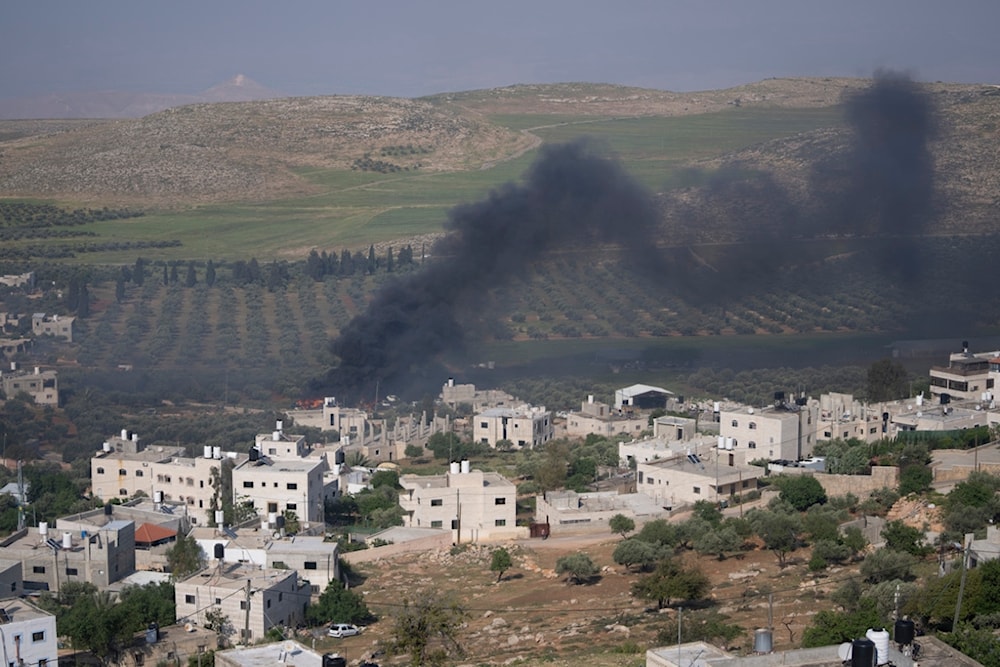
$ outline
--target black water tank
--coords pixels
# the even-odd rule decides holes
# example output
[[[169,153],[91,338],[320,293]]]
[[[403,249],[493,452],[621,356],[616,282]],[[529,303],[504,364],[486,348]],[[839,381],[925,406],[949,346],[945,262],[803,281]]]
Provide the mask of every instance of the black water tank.
[[[217,560],[223,560],[225,551],[225,546],[219,542],[214,545],[214,558]]]
[[[940,396],[940,404],[945,405],[950,404],[951,400],[951,395],[947,393],[941,393]]]
[[[260,453],[256,446],[250,448],[249,453],[249,461],[256,462],[259,458]]]
[[[851,663],[851,667],[873,667],[876,663],[876,648],[874,642],[869,639],[866,638],[862,639],[856,639],[852,642]]]
[[[346,667],[347,663],[346,658],[337,654],[332,654],[328,653],[323,655],[322,662],[322,667]]]
[[[915,636],[915,626],[912,620],[901,619],[896,621],[894,627],[894,638],[897,644],[901,646],[912,644]]]
[[[111,516],[113,513],[113,507],[111,503],[109,503],[104,506],[104,514],[107,516]]]

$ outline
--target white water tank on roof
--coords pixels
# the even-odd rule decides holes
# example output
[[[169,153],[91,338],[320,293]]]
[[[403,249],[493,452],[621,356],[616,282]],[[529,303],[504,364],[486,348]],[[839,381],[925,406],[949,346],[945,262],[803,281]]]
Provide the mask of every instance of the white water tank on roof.
[[[460,465],[458,461],[454,461],[450,463],[450,473],[454,475],[460,473]]]
[[[461,463],[461,473],[466,474],[470,472],[470,461],[468,460],[462,460]]]
[[[62,548],[65,550],[72,550],[72,534],[69,532],[63,532],[62,539]]]
[[[222,457],[222,453],[221,446],[215,446],[212,448],[213,458],[216,459],[221,459]]]
[[[208,445],[204,445],[203,448],[203,454],[204,458],[209,459],[213,458],[212,457],[212,446]]]

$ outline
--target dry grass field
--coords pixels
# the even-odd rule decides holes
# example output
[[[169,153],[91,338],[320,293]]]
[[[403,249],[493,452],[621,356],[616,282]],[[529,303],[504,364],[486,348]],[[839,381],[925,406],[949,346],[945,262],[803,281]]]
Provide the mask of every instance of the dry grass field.
[[[468,611],[467,621],[459,636],[466,654],[451,664],[482,665],[533,665],[631,667],[644,664],[645,649],[674,642],[663,637],[675,637],[677,612],[673,608],[657,612],[655,604],[631,596],[630,588],[640,575],[615,564],[611,556],[620,537],[604,534],[580,534],[506,545],[514,557],[514,566],[499,584],[490,569],[491,547],[486,545],[424,554],[407,554],[358,567],[365,580],[357,589],[381,620],[369,626],[361,636],[340,640],[321,640],[320,649],[337,651],[353,660],[380,650],[391,631],[393,613],[403,602],[433,591],[456,597]],[[725,560],[688,553],[683,556],[687,563],[701,568],[712,580],[710,600],[682,612],[682,618],[716,611],[745,631],[729,645],[735,651],[752,651],[754,629],[768,626],[769,593],[773,594],[774,645],[777,650],[798,646],[805,628],[817,611],[834,607],[825,597],[847,577],[856,573],[856,568],[834,568],[816,577],[808,572],[809,549],[797,550],[784,570],[779,568],[774,554],[755,548]],[[574,586],[555,574],[555,564],[559,557],[583,550],[601,567],[601,574],[593,583]],[[406,660],[379,656],[382,664],[398,664]]]

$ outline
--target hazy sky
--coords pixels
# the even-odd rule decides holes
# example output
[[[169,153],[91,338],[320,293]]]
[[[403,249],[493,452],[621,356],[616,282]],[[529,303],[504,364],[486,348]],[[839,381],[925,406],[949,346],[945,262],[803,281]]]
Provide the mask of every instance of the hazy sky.
[[[4,0],[0,14],[0,98],[59,92],[106,90],[195,93],[242,73],[274,91],[293,95],[358,93],[409,96],[527,83],[579,81],[624,84],[672,90],[712,89],[780,76],[870,76],[878,67],[905,70],[918,80],[1000,83],[1000,1],[996,0],[627,0],[300,0],[153,0]]]

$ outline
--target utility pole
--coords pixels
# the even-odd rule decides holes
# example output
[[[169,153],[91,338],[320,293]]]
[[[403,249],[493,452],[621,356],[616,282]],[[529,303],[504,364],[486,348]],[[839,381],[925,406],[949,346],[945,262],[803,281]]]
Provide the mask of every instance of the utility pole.
[[[250,612],[251,586],[251,580],[247,578],[247,582],[245,592],[245,608],[244,631],[244,645],[249,646],[250,644],[249,632]]]
[[[960,581],[960,587],[954,615],[952,630],[954,632],[957,627],[959,621],[962,602],[968,569],[967,560],[971,548],[971,544],[973,537],[971,533],[965,536],[962,554],[962,573]]]

